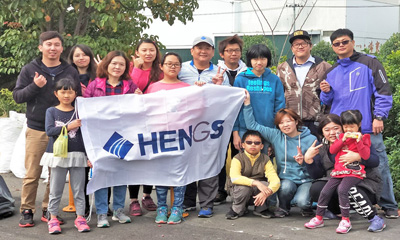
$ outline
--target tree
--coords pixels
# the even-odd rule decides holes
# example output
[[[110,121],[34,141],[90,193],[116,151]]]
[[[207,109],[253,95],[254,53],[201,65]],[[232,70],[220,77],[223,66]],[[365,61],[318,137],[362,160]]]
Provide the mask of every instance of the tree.
[[[54,30],[60,32],[64,37],[64,57],[68,52],[68,48],[78,43],[88,44],[97,54],[104,56],[110,51],[119,49],[124,51],[130,56],[133,52],[133,47],[140,38],[148,37],[156,41],[159,37],[143,34],[144,30],[148,28],[155,18],[167,22],[171,25],[177,20],[185,23],[193,20],[193,11],[199,7],[197,0],[74,0],[1,0],[0,11],[0,23],[4,23],[0,28],[0,74],[4,76],[18,73],[23,66],[39,54],[37,48],[39,34],[44,31]],[[147,16],[151,14],[152,18]]]
[[[317,56],[321,58],[325,61],[330,63],[332,65],[336,62],[337,58],[337,56],[335,52],[333,50],[329,42],[321,41],[319,43],[312,47],[311,53],[313,56]]]

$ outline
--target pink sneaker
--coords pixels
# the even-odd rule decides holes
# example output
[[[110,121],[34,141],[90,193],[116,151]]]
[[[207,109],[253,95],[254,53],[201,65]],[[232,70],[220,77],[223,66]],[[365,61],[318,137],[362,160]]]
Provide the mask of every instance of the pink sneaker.
[[[57,234],[61,233],[60,223],[59,223],[58,219],[54,218],[56,219],[50,219],[52,220],[48,221],[48,229],[50,234]]]
[[[75,227],[78,229],[78,232],[88,232],[90,231],[90,227],[87,224],[87,222],[85,218],[83,217],[77,217],[75,221],[74,222]]]
[[[146,210],[151,211],[155,211],[157,210],[157,206],[154,202],[150,196],[146,197],[143,197],[142,201],[142,205]]]
[[[138,201],[133,201],[130,205],[130,215],[133,216],[140,216],[142,215],[142,211],[140,205]]]
[[[352,228],[351,223],[350,221],[345,220],[341,220],[337,229],[336,228],[336,233],[344,234],[348,233],[351,229]]]
[[[304,225],[306,228],[313,229],[317,228],[322,227],[324,226],[324,222],[322,218],[322,220],[320,220],[316,217],[312,218],[309,222],[305,223],[305,225]]]

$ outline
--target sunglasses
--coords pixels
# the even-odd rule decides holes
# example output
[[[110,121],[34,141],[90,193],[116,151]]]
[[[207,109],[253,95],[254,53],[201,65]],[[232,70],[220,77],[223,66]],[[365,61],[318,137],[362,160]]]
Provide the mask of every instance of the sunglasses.
[[[248,145],[252,145],[253,144],[257,146],[261,144],[261,141],[246,141],[244,142]]]
[[[345,40],[341,42],[332,43],[332,44],[334,47],[338,47],[342,44],[344,46],[350,43],[350,40]]]

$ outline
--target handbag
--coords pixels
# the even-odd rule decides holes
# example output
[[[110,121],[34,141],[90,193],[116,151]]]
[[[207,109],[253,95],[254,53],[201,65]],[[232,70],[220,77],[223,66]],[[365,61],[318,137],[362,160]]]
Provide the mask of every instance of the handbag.
[[[53,145],[53,151],[54,157],[59,157],[66,158],[68,153],[68,134],[66,126],[67,125],[63,126],[60,134],[56,140]]]

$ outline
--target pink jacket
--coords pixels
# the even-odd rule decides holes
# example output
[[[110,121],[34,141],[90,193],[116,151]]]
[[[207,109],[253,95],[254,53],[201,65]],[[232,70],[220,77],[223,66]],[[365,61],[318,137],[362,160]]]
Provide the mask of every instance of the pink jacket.
[[[85,91],[83,95],[86,99],[88,97],[93,97],[106,96],[106,78],[97,78],[89,84]],[[123,93],[121,94],[125,94],[134,93],[137,88],[137,85],[130,80],[123,80]]]

